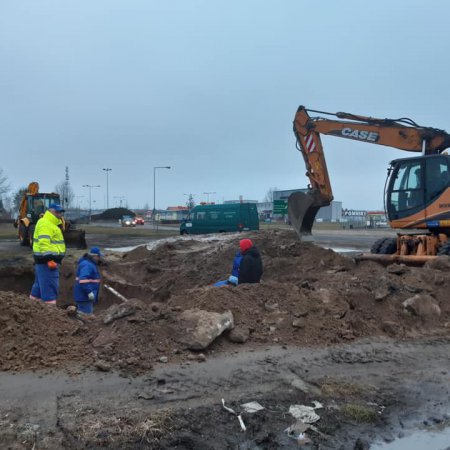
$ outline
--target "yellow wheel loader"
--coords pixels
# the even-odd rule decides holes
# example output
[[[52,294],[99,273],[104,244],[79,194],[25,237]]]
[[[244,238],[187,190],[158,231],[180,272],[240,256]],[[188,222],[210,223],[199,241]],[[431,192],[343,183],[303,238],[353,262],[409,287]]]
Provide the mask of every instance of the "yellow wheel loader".
[[[15,220],[14,225],[18,230],[18,235],[19,241],[22,246],[27,246],[32,247],[34,230],[37,222],[43,215],[52,203],[60,203],[60,196],[56,193],[39,193],[39,184],[36,182],[31,182],[28,187],[22,198],[17,219]],[[76,229],[74,225],[63,218],[61,226],[65,242],[67,247],[82,249],[87,247],[84,230]]]

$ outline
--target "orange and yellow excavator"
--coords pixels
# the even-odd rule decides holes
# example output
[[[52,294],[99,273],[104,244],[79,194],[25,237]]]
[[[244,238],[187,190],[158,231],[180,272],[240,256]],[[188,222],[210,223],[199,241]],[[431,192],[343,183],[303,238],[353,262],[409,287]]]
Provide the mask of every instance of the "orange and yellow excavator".
[[[33,236],[36,223],[43,215],[52,203],[60,203],[60,196],[56,193],[39,193],[39,184],[36,182],[30,182],[28,187],[21,200],[18,216],[14,223],[14,227],[18,228],[18,236],[20,244],[24,246],[32,246]],[[62,218],[62,222],[61,226],[65,242],[67,247],[73,247],[83,249],[87,247],[85,236],[85,231],[76,229],[70,222]]]
[[[320,135],[329,135],[374,144],[388,146],[407,151],[421,153],[420,156],[391,160],[385,187],[385,209],[391,228],[397,229],[412,230],[402,233],[398,233],[397,238],[383,238],[373,244],[370,255],[366,255],[365,259],[371,259],[383,262],[408,262],[423,263],[439,255],[450,255],[450,156],[443,151],[450,147],[450,135],[443,130],[420,126],[410,119],[380,119],[340,112],[332,113],[307,109],[301,105],[297,111],[294,121],[294,132],[297,139],[297,147],[304,159],[307,171],[306,175],[310,181],[307,192],[296,192],[291,195],[288,202],[289,219],[300,237],[311,232],[315,217],[320,208],[330,204],[333,199],[332,190]],[[335,118],[316,116],[312,117],[310,113],[331,116]]]

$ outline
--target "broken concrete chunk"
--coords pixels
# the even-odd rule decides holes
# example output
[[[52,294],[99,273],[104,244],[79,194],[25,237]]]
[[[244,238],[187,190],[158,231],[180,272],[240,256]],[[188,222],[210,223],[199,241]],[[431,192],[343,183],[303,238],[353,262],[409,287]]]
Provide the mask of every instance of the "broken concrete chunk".
[[[405,309],[415,315],[421,317],[429,317],[438,316],[441,314],[441,310],[438,304],[434,298],[429,295],[425,294],[419,294],[404,301],[402,304]]]
[[[387,298],[390,293],[388,289],[384,287],[383,288],[377,289],[375,292],[375,301],[380,302]]]
[[[244,343],[248,340],[249,336],[249,329],[244,327],[236,327],[231,330],[228,336],[228,338],[231,342],[236,343]]]
[[[193,350],[201,350],[205,349],[220,335],[225,331],[234,327],[234,320],[231,311],[223,313],[211,312],[203,310],[194,309],[184,311],[179,317],[180,328],[186,331],[180,340],[187,345],[187,348]]]
[[[100,371],[107,372],[111,370],[111,365],[107,362],[102,360],[98,360],[94,363],[94,367]]]
[[[112,323],[113,321],[135,314],[142,306],[142,302],[136,299],[132,299],[125,303],[115,304],[108,308],[105,313],[105,318],[103,319],[103,323],[106,324]]]
[[[403,264],[392,264],[387,267],[387,272],[393,274],[398,275],[402,275],[409,271],[409,269]]]
[[[109,345],[109,346],[113,346],[118,339],[118,337],[116,333],[109,328],[100,331],[99,333],[92,343],[93,348],[102,348]]]
[[[305,327],[305,321],[302,319],[294,319],[292,323],[292,327],[299,329],[301,329]]]

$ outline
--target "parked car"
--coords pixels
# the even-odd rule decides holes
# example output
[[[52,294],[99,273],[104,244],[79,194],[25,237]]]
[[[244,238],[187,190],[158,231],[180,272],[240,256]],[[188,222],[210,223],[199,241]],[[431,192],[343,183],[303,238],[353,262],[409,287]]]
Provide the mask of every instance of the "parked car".
[[[134,219],[135,224],[138,225],[144,225],[145,222],[143,217],[138,216],[137,215]]]
[[[136,225],[136,224],[133,217],[128,215],[129,216],[122,216],[121,225],[123,227],[135,227]]]

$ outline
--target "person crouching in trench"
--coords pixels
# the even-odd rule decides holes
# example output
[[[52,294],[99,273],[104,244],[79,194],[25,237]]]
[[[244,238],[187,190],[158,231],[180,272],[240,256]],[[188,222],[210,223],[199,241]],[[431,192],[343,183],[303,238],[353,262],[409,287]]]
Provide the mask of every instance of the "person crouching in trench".
[[[215,283],[214,286],[236,285],[247,283],[259,283],[263,273],[263,268],[262,259],[257,248],[250,239],[242,239],[239,244],[239,250],[236,254],[233,261],[232,275],[226,280]]]
[[[90,251],[81,257],[78,263],[75,285],[74,286],[74,298],[78,312],[86,314],[93,314],[93,306],[98,302],[98,298],[101,278],[98,266],[102,259],[103,255],[98,247],[92,247]]]

